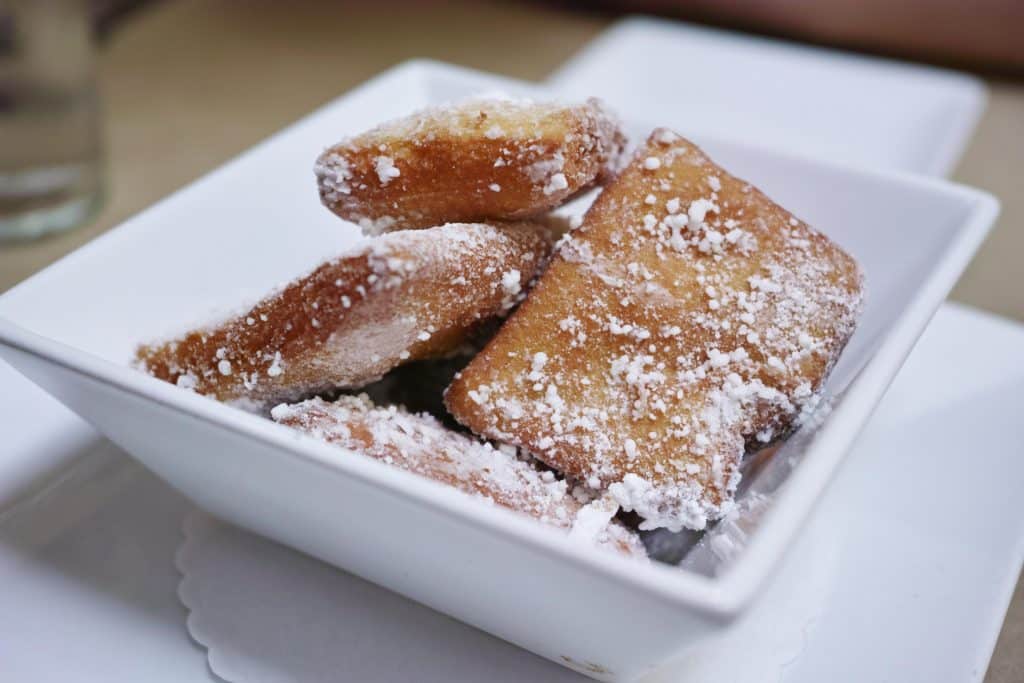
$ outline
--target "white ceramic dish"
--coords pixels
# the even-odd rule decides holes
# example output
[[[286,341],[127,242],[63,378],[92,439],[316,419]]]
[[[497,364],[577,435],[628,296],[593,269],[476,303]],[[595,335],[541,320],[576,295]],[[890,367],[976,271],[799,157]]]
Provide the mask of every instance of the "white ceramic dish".
[[[735,114],[739,93],[732,84],[742,81],[785,83],[790,87],[757,90],[757,104],[769,116],[746,117],[742,129],[725,129],[726,137],[752,139],[761,144],[852,162],[931,175],[947,175],[965,145],[984,105],[985,87],[977,78],[942,70],[775,41],[664,20],[627,18],[612,25],[546,80],[556,92],[598,94],[615,103],[620,115],[638,119],[654,118],[686,128],[701,122],[729,121]],[[22,421],[0,464],[0,509],[40,487],[70,463],[54,455],[63,451],[48,447],[54,441],[90,430],[82,421],[0,361],[0,384],[18,382],[25,387],[0,398],[0,412],[9,415],[46,413],[45,426]],[[862,97],[861,92],[879,82],[886,83],[884,100]],[[686,86],[695,77],[701,79],[699,106],[695,107]],[[671,87],[637,88],[638,73],[649,83],[670,83]],[[821,89],[841,98],[841,102],[813,100]],[[649,60],[645,46],[651,46],[658,59]],[[757,79],[748,78],[756,67]]]
[[[709,134],[875,168],[891,168],[938,176],[948,175],[959,157],[983,109],[986,96],[982,81],[963,73],[691,25],[675,21],[639,17],[622,20],[596,38],[547,79],[548,85],[568,95],[599,95],[627,115],[651,119],[654,111],[662,124],[676,126],[683,134]]]
[[[778,572],[760,592],[759,600],[721,637],[708,640],[643,682],[820,683],[841,677],[846,681],[898,680],[931,683],[981,681],[1024,557],[1024,517],[1005,513],[1018,496],[1024,468],[1019,452],[1020,393],[1024,386],[1024,367],[1017,361],[1024,344],[1024,326],[947,303],[940,308],[855,445]],[[243,626],[229,638],[246,649],[211,654],[209,670],[204,650],[189,639],[175,589],[181,579],[171,562],[182,540],[181,520],[193,506],[106,440],[86,435],[41,446],[38,455],[55,457],[69,445],[80,456],[55,485],[0,515],[0,583],[4,588],[4,609],[0,611],[0,660],[5,681],[195,683],[293,680],[322,661],[334,662],[333,679],[369,683],[559,681],[572,678],[543,667],[525,650],[516,658],[498,643],[466,652],[466,645],[480,643],[480,636],[458,623],[419,629],[409,626],[417,609],[392,599],[370,611],[337,606],[329,655],[315,648],[323,640],[303,638],[304,623],[287,620],[288,606],[268,617],[296,648],[255,650],[251,631]],[[813,600],[824,579],[827,589],[821,613],[806,623],[795,623]],[[365,585],[340,571],[336,579],[351,588],[353,606],[365,604]],[[263,662],[261,679],[231,666],[240,659]],[[948,500],[968,496],[974,513],[966,516]],[[247,612],[268,612],[289,596],[282,594]],[[21,432],[34,416],[26,413],[6,423]],[[294,669],[296,654],[307,654],[315,662]],[[254,587],[249,576],[239,574],[243,596]],[[288,573],[279,582],[304,579],[302,572]],[[445,622],[425,614],[412,623]],[[963,468],[964,453],[970,453],[972,468]]]
[[[829,383],[829,392],[843,395],[739,558],[713,578],[658,565],[640,566],[615,556],[568,545],[561,535],[500,509],[488,508],[451,490],[366,459],[337,457],[336,450],[269,422],[143,376],[124,365],[137,341],[189,323],[212,307],[234,305],[353,242],[354,234],[318,205],[310,173],[310,161],[327,142],[419,106],[494,89],[531,92],[524,84],[434,63],[415,62],[379,76],[0,297],[0,355],[176,487],[215,514],[290,545],[596,678],[631,681],[742,613],[778,561],[916,339],[991,225],[998,207],[990,195],[944,182],[855,169],[699,138],[713,157],[837,239],[862,262],[871,292],[861,325]]]

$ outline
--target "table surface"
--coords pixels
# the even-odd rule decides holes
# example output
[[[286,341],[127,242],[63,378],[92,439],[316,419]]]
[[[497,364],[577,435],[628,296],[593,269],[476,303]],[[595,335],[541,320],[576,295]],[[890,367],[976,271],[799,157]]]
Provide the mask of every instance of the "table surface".
[[[530,80],[541,80],[609,24],[613,17],[547,8],[534,3],[405,3],[400,10],[365,4],[253,0],[242,8],[227,0],[161,2],[129,18],[100,50],[98,70],[106,112],[107,198],[99,214],[86,225],[70,233],[31,243],[0,246],[0,292],[6,289],[278,129],[389,66],[408,58],[429,57]],[[1024,291],[1015,268],[1024,248],[1024,194],[1019,191],[1024,172],[1024,82],[989,79],[989,106],[953,178],[990,191],[1003,201],[1003,214],[996,228],[953,292],[953,299],[1024,321]],[[986,678],[991,683],[1024,681],[1024,592],[1019,584]]]

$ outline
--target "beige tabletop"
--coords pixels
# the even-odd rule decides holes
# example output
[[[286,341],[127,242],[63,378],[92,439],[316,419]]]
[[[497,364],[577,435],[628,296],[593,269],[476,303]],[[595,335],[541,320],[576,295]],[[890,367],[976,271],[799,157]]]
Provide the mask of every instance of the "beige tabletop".
[[[108,160],[108,199],[97,217],[75,232],[27,244],[0,246],[0,292],[241,151],[262,138],[383,69],[407,58],[430,57],[530,80],[543,78],[610,23],[611,17],[545,8],[535,3],[405,3],[399,11],[372,3],[183,0],[159,3],[132,16],[101,49],[98,72],[105,101]],[[1019,264],[1024,252],[1024,81],[989,80],[991,102],[954,178],[990,191],[1004,202],[1000,222],[956,288],[951,298],[1024,321],[1024,291]],[[985,681],[1007,683],[1024,680],[1024,594],[1019,584]]]

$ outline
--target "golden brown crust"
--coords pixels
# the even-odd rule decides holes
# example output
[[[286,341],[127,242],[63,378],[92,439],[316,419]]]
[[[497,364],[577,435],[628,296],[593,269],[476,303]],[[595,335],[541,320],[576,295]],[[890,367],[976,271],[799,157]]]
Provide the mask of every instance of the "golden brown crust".
[[[457,349],[477,326],[512,308],[547,256],[551,243],[546,227],[532,223],[505,224],[452,224],[419,231],[391,233],[327,263],[260,302],[247,312],[214,328],[197,330],[170,342],[139,347],[136,358],[142,368],[154,376],[221,400],[246,403],[256,407],[341,388],[356,388],[377,379],[400,362],[441,356]]]
[[[523,101],[475,100],[447,107],[428,109],[374,129],[328,148],[314,166],[323,203],[341,218],[360,224],[366,233],[431,226],[450,221],[474,221],[530,217],[562,204],[566,199],[605,177],[623,152],[624,138],[615,119],[595,100],[574,107]]]
[[[860,268],[842,250],[748,184],[725,173],[693,145],[667,130],[658,130],[620,177],[603,191],[577,231],[569,235],[531,295],[449,388],[445,401],[453,415],[474,432],[524,447],[548,464],[595,487],[608,487],[625,509],[633,509],[646,519],[645,527],[698,528],[727,511],[738,479],[737,467],[747,437],[767,439],[791,426],[814,402],[816,393],[854,328],[862,297]]]
[[[637,535],[611,520],[618,508],[614,501],[598,500],[585,506],[572,495],[566,482],[518,457],[514,448],[493,446],[447,428],[427,414],[412,414],[397,406],[381,407],[375,405],[365,396],[343,396],[333,403],[316,398],[292,405],[282,404],[272,410],[273,420],[330,443],[453,487],[466,493],[528,515],[546,524],[571,531],[574,536],[586,536],[586,540],[613,547],[626,554],[647,557]]]

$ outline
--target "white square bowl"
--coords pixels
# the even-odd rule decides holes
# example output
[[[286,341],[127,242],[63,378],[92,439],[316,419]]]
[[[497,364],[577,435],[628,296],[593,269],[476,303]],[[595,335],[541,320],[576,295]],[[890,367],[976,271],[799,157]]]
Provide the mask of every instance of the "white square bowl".
[[[492,90],[545,94],[526,84],[431,62],[411,62],[384,73],[136,217],[0,297],[0,355],[177,488],[214,514],[301,550],[597,679],[631,681],[727,625],[746,609],[804,521],[856,435],[928,321],[987,232],[997,212],[997,201],[982,192],[941,181],[860,170],[703,138],[697,139],[726,169],[761,186],[772,197],[844,245],[864,266],[870,293],[861,324],[825,390],[842,399],[808,443],[742,553],[706,575],[654,563],[648,566],[570,543],[558,532],[440,485],[365,458],[340,456],[338,450],[268,421],[152,379],[126,366],[136,342],[191,324],[215,307],[234,306],[357,241],[356,232],[319,206],[310,163],[325,144],[417,107]]]

